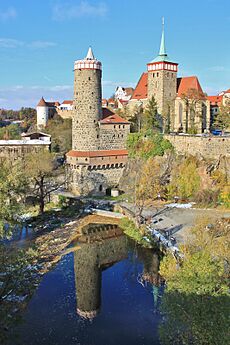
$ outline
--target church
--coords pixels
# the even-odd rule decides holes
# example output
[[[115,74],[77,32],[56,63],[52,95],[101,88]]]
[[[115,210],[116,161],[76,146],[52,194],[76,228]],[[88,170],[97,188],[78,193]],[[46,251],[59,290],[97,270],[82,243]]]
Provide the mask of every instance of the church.
[[[149,101],[153,96],[157,104],[158,113],[161,117],[164,124],[163,130],[167,127],[169,132],[197,133],[201,133],[210,129],[210,103],[202,89],[197,77],[193,76],[177,78],[178,67],[178,63],[174,62],[167,54],[165,46],[164,23],[163,19],[163,27],[160,48],[158,56],[147,64],[147,71],[142,74],[133,93],[132,97],[129,101],[128,105],[131,111],[137,111],[141,108],[145,108]]]

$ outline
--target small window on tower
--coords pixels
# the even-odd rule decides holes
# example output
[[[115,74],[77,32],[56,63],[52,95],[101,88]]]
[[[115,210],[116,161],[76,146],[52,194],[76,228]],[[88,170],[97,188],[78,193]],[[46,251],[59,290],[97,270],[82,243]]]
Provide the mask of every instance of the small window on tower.
[[[89,76],[88,78],[89,82],[91,79]]]
[[[159,77],[159,73],[157,71],[157,77]]]
[[[155,73],[153,73],[153,79],[155,77]]]

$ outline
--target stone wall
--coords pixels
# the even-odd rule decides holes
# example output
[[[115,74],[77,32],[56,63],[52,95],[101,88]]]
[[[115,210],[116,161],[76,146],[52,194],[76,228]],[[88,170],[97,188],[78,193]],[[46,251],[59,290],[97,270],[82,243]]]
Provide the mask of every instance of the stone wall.
[[[130,131],[130,125],[125,124],[102,124],[100,128],[100,149],[103,150],[112,150],[123,149],[126,147],[126,143],[128,135]]]
[[[172,144],[178,154],[185,154],[194,155],[209,159],[219,159],[220,156],[230,157],[230,137],[216,137],[212,136],[208,137],[203,136],[175,135],[165,135],[165,138],[169,140]]]
[[[59,116],[60,116],[64,119],[66,119],[71,118],[72,120],[73,112],[72,110],[66,110],[58,109],[57,107],[57,112]]]
[[[37,153],[43,150],[48,151],[50,150],[50,145],[49,143],[46,145],[42,144],[42,145],[37,144],[31,145],[16,144],[6,145],[0,145],[0,160],[6,159],[15,160],[20,159],[24,159],[25,155],[35,153]]]
[[[88,166],[79,165],[74,167],[69,165],[69,170],[67,173],[69,177],[68,183],[70,191],[77,195],[104,195],[107,188],[116,187],[118,184],[123,174],[124,169],[126,165],[121,163],[116,165],[103,167],[101,166],[97,166],[90,171]]]

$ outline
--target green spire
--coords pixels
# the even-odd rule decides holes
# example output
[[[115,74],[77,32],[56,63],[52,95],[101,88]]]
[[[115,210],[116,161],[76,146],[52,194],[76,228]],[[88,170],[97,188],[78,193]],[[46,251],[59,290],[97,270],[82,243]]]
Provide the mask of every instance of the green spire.
[[[167,56],[165,45],[164,29],[164,16],[162,19],[162,30],[161,43],[159,52],[159,56]]]
[[[166,61],[170,61],[166,52],[165,44],[164,29],[164,16],[162,19],[162,32],[160,48],[158,56],[153,60],[150,62],[157,62]]]

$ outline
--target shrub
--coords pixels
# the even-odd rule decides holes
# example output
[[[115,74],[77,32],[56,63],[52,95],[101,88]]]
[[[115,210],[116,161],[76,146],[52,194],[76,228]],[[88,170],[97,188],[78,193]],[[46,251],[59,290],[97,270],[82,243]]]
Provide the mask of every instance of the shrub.
[[[206,206],[211,206],[211,205],[216,207],[218,205],[219,191],[220,190],[213,190],[205,189],[207,190],[202,190],[197,193],[195,197],[195,201],[199,204]]]

